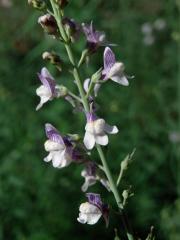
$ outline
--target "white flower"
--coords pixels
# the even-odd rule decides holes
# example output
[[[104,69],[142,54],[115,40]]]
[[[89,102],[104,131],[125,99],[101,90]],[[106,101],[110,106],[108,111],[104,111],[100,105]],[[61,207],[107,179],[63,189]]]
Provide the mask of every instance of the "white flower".
[[[99,170],[94,162],[88,162],[83,170],[82,169],[81,176],[85,178],[85,181],[81,188],[82,191],[85,192],[87,191],[89,187],[94,185],[98,180],[109,192],[110,190],[110,188],[108,180],[104,177],[100,171],[100,168]]]
[[[80,205],[79,212],[80,210],[79,217],[77,219],[80,223],[84,224],[86,223],[91,225],[96,224],[102,215],[102,213],[100,209],[96,206],[92,204],[88,203],[90,202],[85,202]]]
[[[88,187],[93,186],[96,182],[97,181],[96,176],[90,175],[88,173],[86,169],[84,169],[83,171],[82,169],[81,176],[85,178],[85,181],[81,188],[82,191],[85,192],[88,190]]]
[[[106,47],[104,53],[104,68],[102,72],[104,82],[105,81],[107,81],[109,79],[120,84],[124,86],[128,86],[129,84],[128,80],[124,73],[124,68],[125,70],[124,64],[121,62],[117,62],[115,58],[115,56],[112,50],[108,47]]]
[[[58,97],[58,85],[57,87],[54,79],[46,68],[44,68],[46,67],[42,68],[41,73],[38,74],[38,76],[42,84],[38,89],[37,87],[36,93],[40,98],[40,102],[36,108],[36,110],[39,110],[43,105],[45,103],[50,100],[51,100],[55,97]]]
[[[154,28],[159,31],[164,30],[166,27],[166,21],[164,19],[160,18],[159,18],[155,20],[154,24]]]
[[[98,118],[91,113],[87,116],[87,123],[85,127],[86,132],[85,133],[84,139],[84,143],[87,149],[89,149],[89,150],[93,148],[95,144],[96,143],[104,146],[108,144],[108,137],[106,133],[113,134],[119,133],[118,132],[118,128],[115,126],[111,126],[106,123],[104,119]]]
[[[45,158],[44,159],[45,162],[49,162],[52,161],[53,167],[58,168],[62,168],[68,166],[72,161],[72,159],[70,155],[67,150],[67,146],[66,148],[65,144],[61,144],[54,142],[50,140],[47,140],[45,143],[45,150],[49,152],[48,156]]]
[[[57,130],[50,124],[45,124],[46,134],[49,139],[45,142],[44,146],[46,151],[49,152],[48,156],[44,158],[45,163],[46,162],[48,162],[52,161],[52,163],[53,167],[58,168],[62,168],[67,166],[73,161],[72,156],[72,147],[70,146],[66,146],[63,139]]]
[[[108,205],[103,203],[99,194],[93,193],[87,193],[86,196],[88,198],[88,202],[83,203],[80,205],[79,212],[80,210],[79,216],[77,219],[80,223],[84,224],[86,223],[91,225],[96,224],[102,215],[105,221],[107,227],[108,226],[109,220],[109,207]]]
[[[154,36],[150,34],[148,35],[146,35],[143,39],[144,44],[148,46],[153,45],[153,44],[155,40]]]
[[[151,23],[147,22],[146,21],[143,25],[142,23],[141,29],[142,33],[146,35],[147,34],[151,34],[153,32],[153,28]]]

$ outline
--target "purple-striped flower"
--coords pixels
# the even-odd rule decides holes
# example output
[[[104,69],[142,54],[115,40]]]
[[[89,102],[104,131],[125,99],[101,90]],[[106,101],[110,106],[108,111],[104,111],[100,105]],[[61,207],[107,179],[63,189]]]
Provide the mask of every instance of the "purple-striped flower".
[[[102,72],[103,80],[106,81],[109,79],[110,79],[113,81],[125,86],[128,86],[129,84],[128,80],[124,73],[124,64],[121,62],[117,62],[115,58],[115,56],[112,50],[108,47],[106,47],[104,53],[104,68]]]
[[[92,112],[90,112],[86,114],[87,122],[85,128],[86,132],[85,133],[84,140],[84,144],[86,148],[90,150],[91,149],[94,147],[95,143],[99,144],[104,146],[108,144],[108,137],[107,133],[111,134],[115,134],[118,133],[118,128],[115,126],[111,126],[105,122],[105,120],[101,118],[99,118]]]
[[[37,87],[36,93],[40,98],[40,102],[36,108],[36,110],[39,110],[43,105],[45,103],[50,100],[51,100],[56,97],[60,97],[59,96],[58,86],[56,84],[54,79],[46,68],[44,68],[46,67],[42,68],[41,73],[38,73],[38,76],[42,84],[38,89]]]
[[[93,185],[98,181],[100,181],[103,186],[109,191],[110,191],[109,183],[107,179],[101,174],[100,174],[99,170],[94,162],[87,162],[84,169],[83,170],[82,169],[81,176],[85,178],[85,181],[81,188],[82,191],[85,192],[89,189],[87,188]]]
[[[51,125],[52,124],[47,123],[45,126],[45,129],[46,135],[48,139],[45,143],[44,145],[47,152],[49,152],[48,156],[44,158],[45,163],[46,162],[48,162],[52,161],[52,163],[53,167],[58,168],[62,168],[68,166],[74,159],[75,161],[75,154],[73,146],[71,142],[66,137],[62,137],[61,135],[56,128]]]
[[[106,46],[107,44],[106,37],[104,32],[97,31],[93,28],[93,24],[91,21],[91,24],[87,24],[83,23],[82,26],[82,28],[87,40],[87,46],[90,51],[91,52],[95,52],[98,48],[98,47],[102,46]]]
[[[88,202],[82,203],[79,208],[80,214],[79,212],[79,216],[77,219],[80,223],[84,224],[86,223],[92,225],[97,223],[101,217],[102,215],[106,223],[106,226],[108,226],[109,220],[109,209],[108,205],[103,203],[99,194],[91,193],[87,193],[86,195],[88,199]]]

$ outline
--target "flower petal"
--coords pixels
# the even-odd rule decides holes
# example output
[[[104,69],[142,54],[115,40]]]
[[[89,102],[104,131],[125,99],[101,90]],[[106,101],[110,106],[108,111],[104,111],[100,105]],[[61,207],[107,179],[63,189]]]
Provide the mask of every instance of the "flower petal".
[[[107,78],[111,79],[112,77],[117,75],[118,76],[123,76],[124,67],[123,63],[119,62],[116,62],[111,68],[107,75]]]
[[[87,191],[89,187],[94,185],[96,182],[96,178],[94,177],[86,177],[85,181],[81,188],[82,191],[85,192]]]
[[[49,99],[48,97],[41,97],[40,102],[37,106],[36,109],[37,112],[44,104],[45,103],[50,100]]]
[[[46,123],[45,126],[45,130],[47,138],[48,138],[53,141],[58,143],[64,145],[64,143],[63,139],[60,134],[58,130],[52,125],[48,123]]]
[[[124,86],[129,86],[129,83],[126,77],[124,76],[126,75],[119,76],[117,75],[110,78],[113,80],[113,81],[118,83]]]
[[[116,126],[112,126],[106,123],[105,126],[104,130],[108,133],[111,134],[115,134],[119,132],[118,128]]]
[[[52,95],[51,92],[46,86],[42,85],[40,87],[36,89],[36,93],[40,98],[40,102],[36,108],[36,111],[40,109],[43,105],[45,103],[50,100],[51,100]]]
[[[66,150],[62,151],[58,151],[54,152],[54,154],[52,160],[53,166],[56,168],[62,168],[68,166],[72,161],[72,160],[68,154],[67,155]]]
[[[108,136],[106,135],[96,135],[95,138],[96,143],[100,145],[103,145],[104,146],[108,144]]]
[[[85,80],[83,86],[86,93],[88,92],[90,80],[89,78]]]
[[[102,214],[100,211],[97,211],[97,213],[89,214],[87,216],[87,224],[92,225],[96,224],[99,220],[101,218]]]
[[[84,142],[85,147],[89,150],[90,150],[94,147],[95,143],[95,139],[94,135],[90,133],[87,131],[86,130],[85,134],[83,142]]]
[[[79,213],[79,218],[78,216],[77,221],[83,224],[85,224],[87,221],[87,215],[82,213]]]
[[[59,142],[55,142],[53,141],[48,139],[45,143],[44,146],[46,151],[50,152],[53,151],[57,151],[62,150],[66,147],[64,145],[57,143]]]
[[[45,162],[50,162],[51,161],[53,156],[52,157],[52,153],[51,151],[48,155],[48,157],[47,155],[44,159]]]
[[[96,122],[95,120],[93,126],[95,127],[93,127],[95,134],[99,135],[103,135],[104,131],[105,124],[105,120],[101,118],[97,119]]]
[[[99,90],[101,86],[101,84],[97,83],[96,83],[94,87],[94,93],[95,97],[97,97]]]
[[[99,208],[94,205],[87,202],[81,204],[79,209],[80,213],[79,214],[79,218],[77,220],[81,223],[86,223],[92,225],[98,222],[98,221],[102,215],[102,214]]]
[[[112,66],[116,63],[115,56],[112,50],[108,47],[106,47],[104,53],[104,70],[107,74],[107,70],[108,72]]]
[[[87,193],[86,195],[88,199],[88,201],[89,203],[99,207],[101,210],[102,204],[101,198],[100,194],[92,193]]]
[[[54,97],[56,94],[56,90],[55,88],[56,84],[54,79],[47,69],[48,68],[43,67],[45,68],[42,68],[41,73],[38,73],[38,76],[43,85],[49,89]]]

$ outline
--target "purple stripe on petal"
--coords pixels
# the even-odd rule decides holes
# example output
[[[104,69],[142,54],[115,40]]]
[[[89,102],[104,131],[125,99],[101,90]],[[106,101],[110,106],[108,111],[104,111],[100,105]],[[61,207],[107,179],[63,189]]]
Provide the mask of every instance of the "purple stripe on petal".
[[[50,124],[48,123],[46,124],[45,125],[45,130],[47,138],[51,140],[60,144],[64,145],[64,143],[63,139],[57,129]]]
[[[102,201],[100,195],[100,194],[91,193],[87,193],[86,195],[88,199],[88,201],[89,203],[98,207],[102,213],[104,219],[106,223],[106,227],[108,227],[109,221],[109,206],[106,204],[102,203]]]
[[[96,115],[93,113],[89,113],[91,112],[87,113],[86,114],[87,122],[91,122],[97,120],[98,119]]]
[[[55,88],[56,84],[54,79],[46,68],[44,68],[46,67],[42,68],[41,73],[38,73],[38,76],[43,85],[47,87],[51,91],[52,95],[52,96],[56,96],[56,90]]]
[[[86,37],[88,42],[97,44],[101,45],[102,42],[103,44],[105,37],[105,36],[104,32],[96,31],[93,27],[93,22],[90,23],[92,24],[84,24],[82,25],[83,31]]]
[[[104,67],[103,74],[107,73],[116,62],[115,56],[111,49],[108,47],[106,47],[104,53]]]
[[[88,202],[91,204],[92,204],[96,206],[101,210],[102,210],[103,203],[102,203],[101,199],[100,194],[91,193],[87,193],[86,196],[88,198]]]

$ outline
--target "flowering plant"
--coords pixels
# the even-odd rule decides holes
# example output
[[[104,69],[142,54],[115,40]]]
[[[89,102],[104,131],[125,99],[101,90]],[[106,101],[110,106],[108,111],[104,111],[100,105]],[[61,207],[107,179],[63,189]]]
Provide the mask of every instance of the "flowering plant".
[[[124,64],[116,60],[114,52],[111,48],[116,45],[107,42],[105,33],[95,30],[93,23],[87,24],[85,23],[79,24],[73,19],[66,17],[64,11],[69,2],[68,0],[51,0],[47,1],[39,0],[28,0],[29,4],[43,12],[44,15],[39,17],[38,22],[47,34],[51,35],[56,41],[60,41],[65,47],[71,66],[70,72],[73,76],[75,84],[78,90],[78,95],[71,92],[66,86],[58,85],[53,77],[44,66],[38,76],[42,85],[36,89],[36,93],[40,98],[40,102],[35,110],[38,110],[48,101],[58,98],[63,98],[72,104],[73,109],[84,115],[86,122],[84,125],[84,134],[83,141],[80,142],[78,135],[62,135],[52,124],[48,123],[45,125],[45,129],[47,140],[44,145],[45,149],[49,154],[44,158],[45,162],[52,162],[53,167],[58,168],[68,167],[72,162],[85,166],[81,173],[85,180],[82,188],[82,192],[86,192],[90,186],[94,185],[98,181],[106,188],[109,193],[113,195],[117,205],[118,211],[118,216],[121,217],[125,232],[129,240],[136,239],[125,211],[127,200],[132,194],[130,190],[124,190],[121,198],[118,187],[125,171],[126,171],[134,153],[128,155],[121,163],[121,167],[119,176],[116,183],[111,172],[102,146],[105,146],[109,144],[108,134],[117,134],[118,130],[117,126],[108,125],[102,117],[98,117],[97,112],[96,101],[98,94],[104,83],[111,80],[122,86],[129,86],[128,78],[124,71]],[[76,220],[84,225],[86,223],[92,225],[97,223],[102,216],[105,221],[107,227],[109,223],[109,214],[112,209],[108,204],[104,203],[100,193],[86,193],[87,201],[79,206],[79,215]],[[80,76],[79,69],[84,66],[88,59],[100,49],[98,48],[104,48],[104,55],[102,58],[104,65],[91,76],[83,81]],[[73,53],[73,44],[76,43],[81,35],[84,35],[86,42],[86,48],[82,52],[80,59],[77,61]],[[62,71],[62,61],[57,53],[45,52],[42,58],[49,61],[60,71]],[[100,164],[94,161],[91,154],[92,149],[96,149],[102,164]],[[147,239],[154,239],[151,232]],[[116,232],[116,239],[119,239]]]

